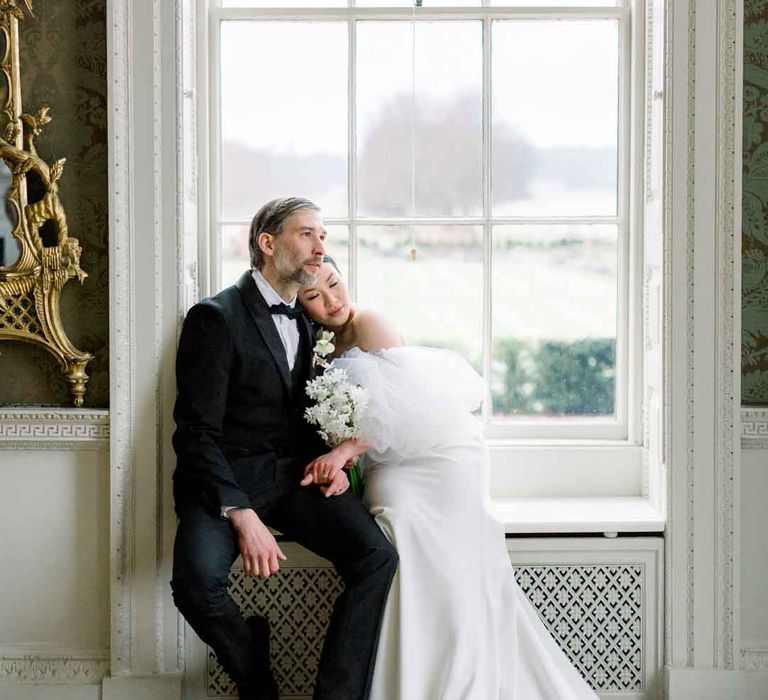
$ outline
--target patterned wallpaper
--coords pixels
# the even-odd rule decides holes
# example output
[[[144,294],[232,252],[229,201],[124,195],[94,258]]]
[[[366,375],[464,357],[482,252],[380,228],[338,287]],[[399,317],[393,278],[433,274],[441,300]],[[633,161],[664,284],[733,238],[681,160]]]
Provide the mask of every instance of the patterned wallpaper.
[[[745,0],[744,69],[743,173],[742,292],[742,404],[768,404],[768,0]]]
[[[25,112],[35,112],[40,105],[50,105],[53,119],[36,142],[40,153],[48,162],[66,156],[67,161],[60,185],[60,195],[68,217],[69,234],[80,240],[83,250],[81,266],[89,275],[82,286],[71,280],[62,293],[62,318],[65,329],[75,346],[96,356],[87,369],[90,377],[84,407],[107,407],[109,398],[108,369],[108,247],[106,25],[106,0],[34,0],[35,17],[25,19],[20,26],[22,98]],[[47,352],[32,345],[0,341],[0,404],[45,404],[72,405],[67,384],[53,358]]]

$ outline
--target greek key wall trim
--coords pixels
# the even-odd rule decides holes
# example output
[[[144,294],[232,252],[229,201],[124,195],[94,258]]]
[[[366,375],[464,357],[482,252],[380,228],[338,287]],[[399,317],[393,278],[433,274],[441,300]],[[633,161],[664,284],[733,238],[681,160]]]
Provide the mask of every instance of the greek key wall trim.
[[[36,651],[26,648],[5,648],[0,651],[0,680],[11,681],[19,683],[94,684],[100,683],[110,670],[107,651],[92,652],[79,650],[45,651]]]
[[[555,639],[575,666],[596,691],[634,698],[654,697],[655,688],[649,680],[657,669],[649,668],[660,656],[660,641],[657,637],[656,605],[648,605],[647,598],[652,590],[660,594],[658,560],[623,552],[619,555],[606,551],[577,551],[581,545],[567,544],[574,549],[564,559],[581,558],[592,563],[522,563],[515,566],[516,579]],[[281,569],[280,575],[264,582],[243,576],[241,569],[233,569],[230,578],[230,591],[246,617],[256,613],[268,617],[272,630],[272,667],[284,698],[305,698],[311,696],[321,646],[335,597],[342,589],[341,581],[327,562],[306,553],[304,565]],[[236,697],[235,687],[210,649],[197,641],[203,651],[192,664],[204,664],[204,687],[189,697],[196,699],[206,697]],[[511,560],[546,558],[548,553],[542,549],[533,554],[510,551]],[[594,563],[595,557],[614,561]],[[188,668],[194,677],[199,672]]]
[[[741,668],[745,671],[768,671],[768,650],[741,650]]]
[[[741,412],[741,446],[745,449],[768,449],[768,407],[742,407]]]
[[[36,450],[107,449],[109,440],[109,412],[105,410],[53,410],[49,409],[8,408],[0,410],[0,449],[32,449]]]

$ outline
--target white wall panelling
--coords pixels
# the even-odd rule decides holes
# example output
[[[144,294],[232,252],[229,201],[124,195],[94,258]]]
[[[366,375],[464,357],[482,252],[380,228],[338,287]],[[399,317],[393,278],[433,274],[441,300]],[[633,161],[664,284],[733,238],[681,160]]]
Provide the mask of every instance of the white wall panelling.
[[[740,664],[740,422],[739,418],[740,280],[740,190],[742,6],[740,0],[714,0],[710,2],[667,2],[667,80],[666,225],[670,251],[670,323],[668,345],[670,423],[669,427],[667,577],[667,686],[675,700],[701,696],[703,674],[712,673],[710,689],[731,686],[732,692],[714,697],[740,697],[751,692],[738,671]]]
[[[740,551],[741,587],[741,667],[746,671],[768,673],[768,608],[765,601],[766,580],[768,580],[768,557],[765,552],[768,539],[768,522],[765,505],[768,498],[768,448],[751,448],[757,441],[743,435],[741,474],[741,547]]]
[[[83,440],[91,449],[51,449],[44,444],[23,449],[8,449],[0,442],[0,528],[4,534],[0,541],[0,590],[3,596],[0,608],[0,699],[15,700],[31,697],[27,686],[64,683],[68,687],[60,697],[66,698],[79,686],[84,687],[99,683],[109,667],[109,542],[107,526],[109,513],[106,440],[99,441],[103,449],[94,449],[92,440],[86,435]],[[51,427],[51,416],[45,415],[45,432],[56,435],[49,444],[57,444],[62,432]],[[21,425],[32,425],[38,417],[31,417]],[[80,698],[90,697],[91,689],[85,689]],[[59,697],[54,694],[41,695],[40,699]],[[69,425],[64,421],[65,433],[69,434]]]
[[[179,143],[177,86],[181,83],[177,30],[182,10],[194,4],[156,0],[109,0],[108,5],[108,76],[110,85],[109,162],[110,190],[110,252],[111,480],[111,673],[115,681],[104,684],[104,698],[140,697],[154,677],[159,697],[167,695],[169,684],[165,674],[179,674],[179,619],[171,601],[169,586],[174,520],[170,483],[173,464],[170,442],[172,401],[174,397],[173,366],[178,314],[178,210],[177,151]]]

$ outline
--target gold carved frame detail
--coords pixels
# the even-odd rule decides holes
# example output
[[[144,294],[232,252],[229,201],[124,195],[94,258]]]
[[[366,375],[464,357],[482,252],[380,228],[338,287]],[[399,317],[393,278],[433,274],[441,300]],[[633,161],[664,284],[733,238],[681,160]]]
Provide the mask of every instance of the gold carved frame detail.
[[[58,195],[58,182],[62,175],[65,159],[60,159],[49,165],[38,156],[34,141],[50,120],[48,107],[43,107],[34,115],[22,113],[19,50],[19,23],[25,15],[21,0],[0,0],[0,82],[4,77],[7,90],[0,114],[0,156],[10,171],[11,181],[4,206],[13,225],[12,234],[19,247],[19,256],[15,263],[0,268],[0,340],[20,340],[43,347],[57,359],[69,384],[74,404],[82,406],[87,382],[86,366],[93,356],[75,348],[65,333],[60,316],[60,296],[63,286],[74,277],[82,283],[87,275],[79,266],[81,250],[78,240],[69,236],[65,213]],[[32,16],[32,0],[23,0],[24,9]]]

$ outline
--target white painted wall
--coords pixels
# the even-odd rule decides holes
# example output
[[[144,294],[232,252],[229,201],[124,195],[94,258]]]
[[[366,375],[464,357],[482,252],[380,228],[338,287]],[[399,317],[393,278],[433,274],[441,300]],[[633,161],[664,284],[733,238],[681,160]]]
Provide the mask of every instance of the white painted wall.
[[[109,578],[109,468],[106,440],[100,449],[8,449],[0,442],[0,637],[0,700],[94,700],[99,697],[99,682],[108,669],[110,621]]]
[[[741,534],[741,627],[742,651],[763,651],[768,660],[768,449],[743,449],[742,454],[741,477],[741,513],[742,517]]]
[[[0,533],[0,589],[3,595],[0,610],[0,646],[23,644],[72,649],[108,649],[109,613],[108,465],[106,451],[9,451],[0,452]]]

